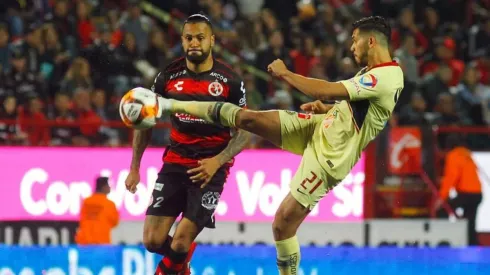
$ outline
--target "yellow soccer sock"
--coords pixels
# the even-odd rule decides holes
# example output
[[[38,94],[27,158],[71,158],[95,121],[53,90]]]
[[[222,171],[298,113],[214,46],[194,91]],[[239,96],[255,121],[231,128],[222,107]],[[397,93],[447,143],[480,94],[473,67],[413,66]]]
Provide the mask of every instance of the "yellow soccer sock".
[[[170,99],[170,113],[186,113],[200,118],[208,122],[214,123],[218,123],[228,127],[235,127],[235,121],[238,111],[243,109],[233,104],[222,102],[209,102],[187,101],[181,101]]]
[[[280,275],[295,275],[299,274],[300,252],[300,247],[296,236],[295,236],[288,239],[280,241],[276,241],[277,259],[277,263]]]

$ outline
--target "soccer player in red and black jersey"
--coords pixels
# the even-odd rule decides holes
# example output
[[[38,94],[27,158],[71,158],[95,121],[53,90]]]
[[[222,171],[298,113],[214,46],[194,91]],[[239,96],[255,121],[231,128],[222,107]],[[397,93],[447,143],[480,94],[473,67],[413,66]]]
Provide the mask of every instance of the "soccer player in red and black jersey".
[[[178,113],[171,117],[172,127],[170,138],[171,142],[163,156],[164,165],[159,174],[152,195],[152,201],[147,210],[144,228],[144,245],[149,251],[165,256],[157,268],[156,275],[190,274],[189,262],[195,247],[194,240],[204,227],[215,228],[214,212],[217,206],[230,168],[234,158],[249,143],[250,133],[242,130],[237,130],[211,123],[184,113]],[[204,15],[196,14],[189,17],[184,24],[182,32],[182,44],[186,56],[174,61],[156,77],[152,90],[164,97],[187,101],[218,101],[229,102],[246,108],[245,88],[242,79],[227,65],[213,58],[212,51],[215,40],[210,22]],[[130,172],[126,180],[126,186],[133,194],[140,179],[139,172],[140,160],[152,134],[151,130],[141,131],[137,130],[134,135],[132,160]],[[168,234],[175,220],[183,212],[183,216],[172,238]]]

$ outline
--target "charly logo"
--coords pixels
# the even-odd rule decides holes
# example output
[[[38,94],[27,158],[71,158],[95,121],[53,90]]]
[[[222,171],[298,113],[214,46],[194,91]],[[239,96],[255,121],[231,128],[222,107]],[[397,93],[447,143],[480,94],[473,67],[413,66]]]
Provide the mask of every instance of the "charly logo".
[[[213,210],[216,209],[217,206],[220,198],[220,193],[218,192],[207,191],[202,197],[201,203],[203,207],[209,210]]]

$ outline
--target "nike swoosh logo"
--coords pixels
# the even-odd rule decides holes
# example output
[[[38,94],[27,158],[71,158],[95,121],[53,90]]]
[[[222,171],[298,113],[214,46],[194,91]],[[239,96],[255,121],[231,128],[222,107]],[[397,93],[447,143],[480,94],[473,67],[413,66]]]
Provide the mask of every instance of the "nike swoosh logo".
[[[297,191],[302,194],[304,195],[308,195],[302,191],[298,188],[297,187]]]

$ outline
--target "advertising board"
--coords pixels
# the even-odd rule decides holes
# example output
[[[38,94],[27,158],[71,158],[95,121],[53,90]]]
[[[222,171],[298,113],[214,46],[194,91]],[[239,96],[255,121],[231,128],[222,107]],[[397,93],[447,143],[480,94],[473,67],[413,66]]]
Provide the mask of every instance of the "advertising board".
[[[163,149],[147,149],[143,158],[140,171],[141,182],[135,195],[126,191],[124,183],[131,159],[131,148],[40,148],[0,147],[0,166],[2,170],[3,192],[0,192],[0,201],[9,207],[0,208],[0,220],[77,220],[79,216],[81,201],[92,193],[95,179],[98,175],[109,176],[112,191],[109,196],[115,203],[120,213],[122,221],[142,221],[160,168]],[[271,222],[280,202],[289,190],[289,184],[302,157],[284,151],[276,150],[247,150],[238,155],[230,174],[216,211],[216,219],[222,221]],[[313,222],[349,222],[363,220],[364,166],[364,155],[346,179],[324,198],[310,214],[306,221]]]

